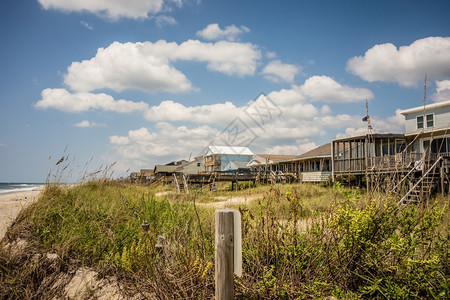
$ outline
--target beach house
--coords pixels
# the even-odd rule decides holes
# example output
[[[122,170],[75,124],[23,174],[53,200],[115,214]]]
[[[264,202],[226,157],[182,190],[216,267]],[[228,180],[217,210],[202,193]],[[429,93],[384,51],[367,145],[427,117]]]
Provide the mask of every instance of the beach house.
[[[208,172],[224,171],[227,164],[232,161],[238,161],[249,162],[254,155],[252,151],[248,147],[232,146],[216,146],[210,145],[206,150],[204,155],[204,159],[205,171]]]

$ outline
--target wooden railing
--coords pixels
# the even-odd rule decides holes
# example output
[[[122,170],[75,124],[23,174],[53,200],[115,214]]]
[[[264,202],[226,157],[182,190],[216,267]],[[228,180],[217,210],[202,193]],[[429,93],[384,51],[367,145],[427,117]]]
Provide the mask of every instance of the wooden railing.
[[[335,158],[334,163],[334,174],[353,173],[361,173],[367,171],[385,171],[408,170],[415,166],[416,162],[422,161],[422,153],[400,153],[395,155],[365,158]],[[450,153],[446,152],[447,153],[429,154],[425,157],[425,163],[432,164],[441,157],[450,157]]]

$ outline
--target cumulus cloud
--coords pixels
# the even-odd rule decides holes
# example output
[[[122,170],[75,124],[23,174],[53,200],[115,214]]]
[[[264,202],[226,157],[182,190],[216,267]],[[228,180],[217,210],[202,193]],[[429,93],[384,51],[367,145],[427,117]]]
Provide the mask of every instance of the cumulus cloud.
[[[364,101],[367,99],[371,99],[375,96],[373,94],[370,90],[363,88],[353,88],[345,85],[341,85],[333,79],[327,76],[314,76],[307,79],[304,84],[300,88],[301,92],[306,96],[311,98],[312,101],[337,102],[341,103],[350,102],[359,102]]]
[[[174,122],[177,121],[192,122],[193,120],[197,123],[225,125],[233,120],[239,112],[240,108],[238,108],[231,102],[220,103],[208,105],[192,106],[186,106],[171,100],[161,101],[159,105],[150,107],[146,110],[144,115],[147,120],[152,121],[170,121]]]
[[[42,91],[41,94],[42,99],[37,102],[34,106],[39,109],[46,109],[51,108],[66,112],[74,113],[92,110],[98,110],[111,111],[121,113],[129,113],[137,111],[143,111],[149,108],[145,102],[136,102],[125,100],[115,100],[112,96],[102,93],[98,94],[86,93],[75,93],[73,94],[64,89],[53,89],[49,88]]]
[[[47,89],[42,91],[42,99],[35,104],[35,108],[46,109],[51,108],[73,113],[97,110],[121,113],[137,113],[150,122],[149,126],[156,124],[154,129],[144,128],[129,131],[127,135],[110,135],[110,146],[114,152],[113,156],[119,160],[133,165],[139,163],[141,167],[152,162],[170,161],[193,153],[197,154],[212,141],[217,144],[224,141],[234,140],[232,134],[246,129],[243,138],[237,137],[237,141],[248,141],[252,150],[259,152],[265,151],[276,154],[301,154],[316,145],[310,141],[326,135],[330,130],[338,130],[353,134],[359,127],[364,128],[366,124],[359,115],[335,114],[328,104],[318,104],[314,101],[321,99],[329,100],[327,95],[331,94],[343,101],[359,99],[354,94],[358,89],[340,85],[327,76],[310,77],[326,83],[319,86],[325,96],[312,93],[305,87],[309,87],[308,79],[301,85],[272,92],[267,97],[270,103],[262,101],[260,97],[241,106],[237,106],[231,102],[217,103],[205,105],[187,105],[171,100],[165,100],[156,105],[151,106],[144,102],[137,102],[126,100],[116,100],[108,94],[100,93],[76,92],[72,93],[64,89]],[[396,116],[378,121],[375,117],[373,122],[375,129],[384,125],[387,130],[396,124],[402,124]],[[97,124],[86,120],[77,124],[77,126],[93,126]],[[173,122],[184,125],[174,127]],[[328,87],[331,91],[325,92]]]
[[[313,142],[305,142],[303,141],[296,145],[277,145],[273,147],[269,148],[266,148],[264,153],[267,153],[277,155],[300,155],[304,153],[317,147],[317,145]]]
[[[80,62],[73,62],[68,68],[64,81],[73,91],[85,92],[105,88],[120,91],[127,89],[136,89],[148,92],[164,91],[176,93],[189,91],[193,89],[192,85],[185,75],[174,67],[171,63],[180,60],[189,61],[206,62],[209,70],[223,73],[230,76],[235,75],[241,76],[254,74],[261,54],[255,45],[223,41],[213,43],[205,43],[195,40],[189,40],[181,44],[161,40],[155,43],[148,42],[140,43],[123,43],[115,42],[106,48],[99,48],[94,58]]]
[[[117,91],[122,91],[126,89],[136,89],[150,92],[154,92],[160,90],[174,93],[188,91],[192,89],[192,85],[185,75],[169,64],[168,58],[162,56],[160,57],[148,51],[154,45],[151,43],[126,43],[124,44],[115,42],[108,47],[98,49],[96,56],[89,60],[85,60],[81,62],[74,62],[68,67],[68,71],[64,79],[65,82],[72,90],[84,92],[90,91],[98,89],[107,88]]]
[[[285,64],[278,60],[274,60],[265,66],[261,73],[265,75],[265,78],[274,82],[284,81],[291,83],[293,82],[295,77],[301,69],[299,67],[291,64]]]
[[[84,120],[82,121],[73,125],[76,127],[84,128],[93,127],[103,127],[107,126],[105,124],[101,124],[93,122],[93,121]]]
[[[143,127],[136,130],[130,130],[126,136],[110,136],[110,145],[116,152],[120,160],[131,166],[141,167],[146,165],[152,167],[158,162],[180,159],[187,159],[190,153],[197,155],[201,149],[207,146],[217,132],[217,129],[212,128],[205,125],[193,127],[183,126],[174,126],[166,122],[156,123],[155,130],[151,131],[147,128]]]
[[[137,102],[126,100],[115,100],[112,96],[102,93],[99,94],[82,92],[78,93],[71,93],[65,89],[49,89],[42,90],[41,95],[42,99],[37,102],[34,106],[39,109],[48,109],[50,108],[69,113],[77,113],[94,110],[108,111],[120,113],[131,113],[136,112],[141,113],[146,120],[154,122],[166,121],[175,122],[194,122],[198,124],[214,124],[224,126],[230,122],[240,113],[242,113],[242,107],[236,107],[232,102],[219,103],[208,105],[188,106],[169,100],[162,101],[159,105],[151,106],[144,102]],[[78,123],[78,127],[87,127],[88,121],[83,121],[82,123]]]
[[[52,9],[68,12],[89,12],[112,20],[116,20],[120,18],[144,19],[153,14],[160,12],[164,9],[164,5],[174,1],[154,0],[130,0],[126,1],[118,0],[38,0],[42,7],[47,10]]]
[[[238,27],[235,25],[226,26],[224,29],[221,29],[217,23],[213,23],[215,24],[210,24],[205,28],[197,32],[196,35],[201,37],[207,40],[222,40],[235,41],[238,36],[244,33],[250,32],[250,29],[245,26],[240,26]]]
[[[374,133],[400,133],[404,132],[405,120],[403,115],[401,115],[401,109],[397,109],[394,115],[384,118],[380,118],[376,116],[371,117],[371,123]],[[357,136],[364,135],[368,133],[367,123],[359,121],[363,116],[352,116],[353,124],[346,123],[346,127],[344,132],[336,135],[336,138],[343,138],[353,136]],[[359,126],[355,127],[354,124],[359,124]]]
[[[450,37],[430,37],[418,40],[407,46],[402,46],[398,48],[394,45],[390,43],[376,45],[367,51],[364,56],[359,56],[351,58],[347,63],[347,70],[350,72],[359,76],[363,79],[370,82],[378,81],[389,82],[395,82],[403,86],[411,87],[416,85],[419,80],[423,80],[425,72],[431,77],[437,79],[442,79],[450,77]]]
[[[431,99],[435,102],[449,101],[450,99],[450,80],[445,80],[441,81],[436,81],[436,91],[432,96],[431,94]]]

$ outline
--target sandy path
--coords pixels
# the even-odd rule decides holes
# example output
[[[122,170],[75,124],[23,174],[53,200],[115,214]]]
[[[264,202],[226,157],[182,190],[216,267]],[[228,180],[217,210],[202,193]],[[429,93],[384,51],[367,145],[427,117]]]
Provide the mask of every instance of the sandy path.
[[[219,208],[217,209],[228,207],[232,205],[244,204],[248,204],[255,199],[260,198],[262,198],[262,195],[250,195],[248,196],[224,197],[217,197],[214,199],[226,199],[226,200],[218,202],[204,203],[196,203],[196,205],[206,207]]]
[[[39,188],[32,191],[16,192],[8,193],[4,194],[0,194],[0,241],[5,235],[7,230],[22,209],[37,199],[42,192],[42,188]]]

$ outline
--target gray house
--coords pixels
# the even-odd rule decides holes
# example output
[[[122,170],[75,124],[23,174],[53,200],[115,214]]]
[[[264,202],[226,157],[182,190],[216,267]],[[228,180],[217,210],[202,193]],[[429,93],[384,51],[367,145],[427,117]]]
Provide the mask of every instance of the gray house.
[[[405,116],[405,135],[408,141],[412,143],[410,147],[409,152],[438,154],[436,153],[450,153],[450,136],[449,132],[450,128],[450,100],[448,101],[440,102],[424,106],[420,106],[402,111],[401,114]]]

